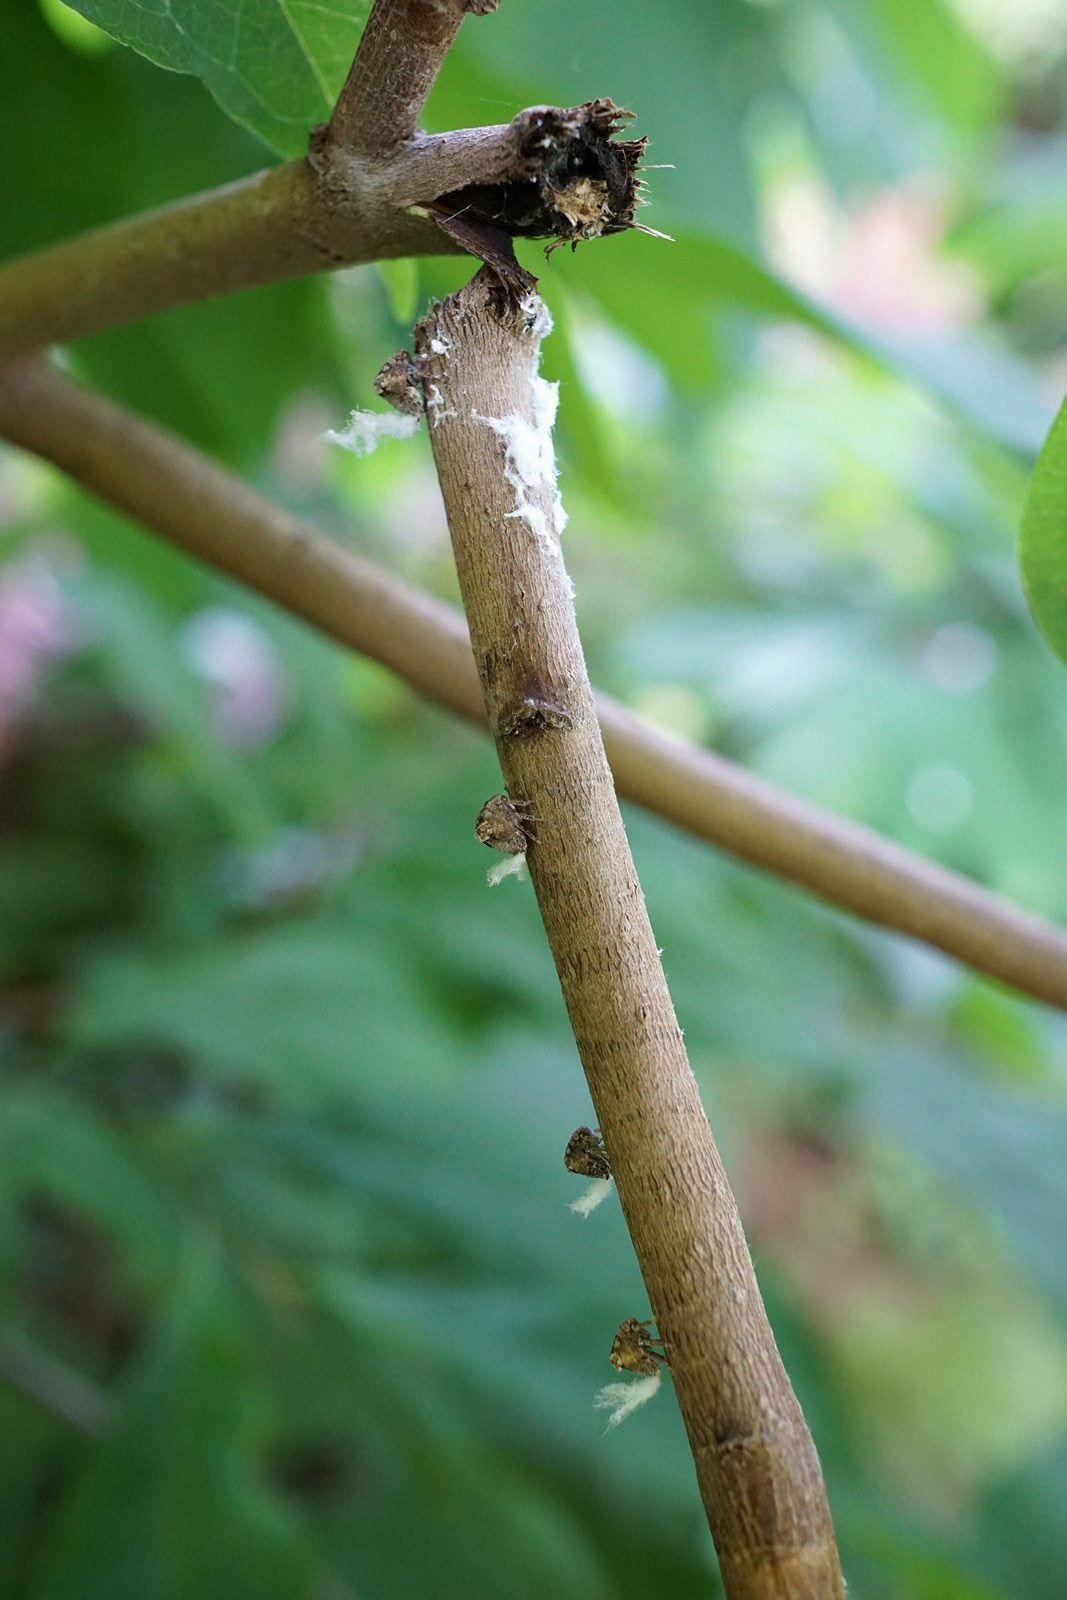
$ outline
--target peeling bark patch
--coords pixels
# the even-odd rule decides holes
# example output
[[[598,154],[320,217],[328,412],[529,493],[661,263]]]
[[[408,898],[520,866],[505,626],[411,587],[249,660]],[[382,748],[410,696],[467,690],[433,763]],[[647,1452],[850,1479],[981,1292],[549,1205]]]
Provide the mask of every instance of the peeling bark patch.
[[[533,534],[557,554],[560,550],[560,537],[566,525],[566,515],[556,483],[557,474],[552,433],[558,406],[559,386],[533,374],[530,379],[530,418],[515,413],[499,418],[472,412],[473,419],[486,425],[503,440],[505,450],[504,477],[515,493],[515,507],[507,516],[525,521]],[[523,332],[538,343],[551,331],[552,323],[547,308],[537,294],[530,294],[517,306]]]
[[[535,537],[557,550],[566,516],[556,484],[556,471],[552,431],[558,404],[558,385],[535,376],[531,381],[532,422],[516,414],[496,418],[473,413],[473,418],[491,428],[503,441],[505,448],[504,477],[516,494],[515,508],[506,515],[526,522]],[[548,513],[532,496],[546,494],[551,497],[551,509]]]

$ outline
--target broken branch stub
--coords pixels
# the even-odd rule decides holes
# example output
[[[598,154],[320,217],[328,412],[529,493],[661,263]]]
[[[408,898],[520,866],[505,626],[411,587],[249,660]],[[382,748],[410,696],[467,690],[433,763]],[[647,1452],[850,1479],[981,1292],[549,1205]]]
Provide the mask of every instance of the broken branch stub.
[[[535,281],[513,261],[512,237],[550,238],[549,249],[638,227],[634,213],[643,202],[638,172],[647,144],[646,137],[624,140],[616,136],[633,115],[604,97],[570,109],[547,106],[532,107],[518,114],[506,129],[511,159],[495,180],[472,182],[440,194],[427,207],[450,238],[491,266],[505,282],[522,291]]]
[[[450,527],[474,655],[508,793],[521,796],[538,823],[526,859],[626,1221],[663,1338],[729,1600],[842,1600],[844,1591],[817,1455],[780,1359],[759,1293],[739,1217],[692,1075],[633,864],[596,718],[559,537],[562,525],[551,452],[551,406],[537,371],[540,344],[551,323],[537,296],[502,300],[492,274],[483,268],[465,288],[435,308],[416,328],[416,354],[425,386],[440,395],[439,420],[429,433]],[[613,1420],[625,1410],[612,1395]]]

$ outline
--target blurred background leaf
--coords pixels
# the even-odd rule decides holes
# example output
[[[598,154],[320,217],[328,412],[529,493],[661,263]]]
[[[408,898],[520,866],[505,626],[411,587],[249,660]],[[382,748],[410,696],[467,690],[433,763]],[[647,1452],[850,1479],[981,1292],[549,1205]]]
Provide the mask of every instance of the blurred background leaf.
[[[1020,553],[1023,575],[1034,616],[1052,647],[1062,657],[1067,658],[1067,413],[1062,408],[1035,466],[1023,512]]]

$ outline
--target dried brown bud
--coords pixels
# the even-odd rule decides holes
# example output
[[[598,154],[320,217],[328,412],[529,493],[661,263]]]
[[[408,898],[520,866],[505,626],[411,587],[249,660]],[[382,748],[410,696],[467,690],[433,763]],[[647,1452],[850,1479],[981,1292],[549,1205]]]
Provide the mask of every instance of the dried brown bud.
[[[520,802],[514,802],[505,795],[498,794],[493,796],[483,805],[476,820],[475,831],[481,842],[491,848],[513,855],[525,853],[531,838],[530,825],[532,820],[525,806]]]
[[[578,1175],[599,1179],[610,1179],[612,1175],[611,1165],[600,1132],[586,1127],[579,1127],[571,1136],[565,1149],[564,1164],[567,1170]]]
[[[624,1321],[617,1330],[611,1349],[609,1359],[617,1370],[630,1372],[643,1376],[657,1375],[660,1363],[666,1363],[666,1355],[654,1346],[663,1346],[663,1341],[647,1332],[652,1320],[640,1321],[630,1317]]]

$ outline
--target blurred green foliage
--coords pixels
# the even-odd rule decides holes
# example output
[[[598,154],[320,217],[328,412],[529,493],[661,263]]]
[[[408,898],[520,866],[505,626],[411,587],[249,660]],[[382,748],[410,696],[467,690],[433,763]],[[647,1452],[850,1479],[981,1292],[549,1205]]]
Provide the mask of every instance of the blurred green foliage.
[[[617,1208],[576,1221],[561,1149],[590,1110],[530,894],[519,884],[488,891],[472,818],[497,783],[489,747],[390,680],[87,501],[51,471],[9,452],[0,479],[8,529],[0,581],[0,1245],[1,1593],[23,1600],[362,1600],[707,1597],[718,1582],[681,1429],[668,1395],[607,1438],[592,1404],[617,1322],[647,1309]],[[1006,33],[983,0],[768,0],[596,5],[506,0],[497,16],[468,22],[430,105],[432,127],[502,120],[524,103],[608,94],[637,108],[658,162],[650,220],[678,243],[630,237],[555,256],[541,279],[557,319],[544,364],[563,383],[559,447],[580,616],[596,681],[652,717],[1053,917],[1067,915],[1062,768],[1067,732],[1063,674],[1029,623],[1012,553],[1026,472],[1063,384],[1067,30],[1048,7],[1017,5]],[[858,1600],[1047,1600],[1067,1587],[1067,1030],[1062,1019],[632,814],[632,839],[696,1070],[742,1204],[774,1326],[823,1455],[850,1583]],[[424,438],[354,463],[320,444],[400,342],[413,307],[463,280],[464,262],[439,261],[257,291],[93,338],[65,355],[73,370],[235,465],[266,491],[424,586],[455,595],[447,539]],[[254,169],[265,157],[195,81],[111,48],[52,3],[7,15],[0,84],[13,127],[0,246],[8,254]],[[290,151],[342,72],[354,17],[303,6],[234,8],[93,3],[79,8],[165,64],[197,70],[225,109]]]
[[[1061,408],[1034,470],[1024,508],[1021,535],[1021,558],[1023,575],[1034,616],[1052,647],[1067,659],[1067,410]]]

